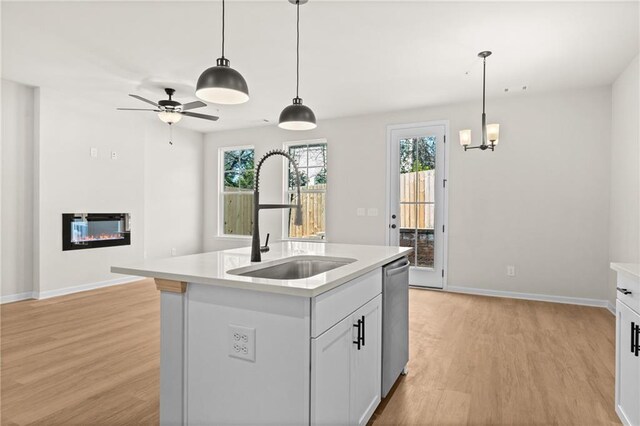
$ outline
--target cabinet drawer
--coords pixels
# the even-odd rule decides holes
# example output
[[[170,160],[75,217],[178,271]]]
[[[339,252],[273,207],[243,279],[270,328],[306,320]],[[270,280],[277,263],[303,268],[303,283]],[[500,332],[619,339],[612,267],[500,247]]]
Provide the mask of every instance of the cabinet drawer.
[[[617,272],[617,298],[637,313],[640,313],[640,280],[632,275],[624,272]],[[623,289],[630,293],[625,295]]]
[[[316,297],[312,301],[311,332],[311,337],[317,337],[370,300],[382,292],[382,269],[378,268],[370,272],[338,287]]]

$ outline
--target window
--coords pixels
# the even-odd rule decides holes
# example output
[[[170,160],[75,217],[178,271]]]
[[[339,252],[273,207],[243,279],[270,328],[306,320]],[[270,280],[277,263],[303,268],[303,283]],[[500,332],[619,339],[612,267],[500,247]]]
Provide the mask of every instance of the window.
[[[295,214],[295,208],[287,211],[285,230],[285,238],[300,239],[312,239],[323,240],[325,236],[325,211],[327,176],[327,145],[325,140],[298,144],[292,144],[287,147],[289,153],[297,163],[300,171],[303,224],[299,226],[294,226]],[[286,197],[289,203],[297,203],[295,170],[289,163],[288,171]]]
[[[220,235],[243,236],[251,235],[252,231],[253,196],[254,174],[254,147],[234,147],[221,149],[219,153],[220,158],[221,184],[220,192],[221,196],[219,214],[221,218],[220,229]]]

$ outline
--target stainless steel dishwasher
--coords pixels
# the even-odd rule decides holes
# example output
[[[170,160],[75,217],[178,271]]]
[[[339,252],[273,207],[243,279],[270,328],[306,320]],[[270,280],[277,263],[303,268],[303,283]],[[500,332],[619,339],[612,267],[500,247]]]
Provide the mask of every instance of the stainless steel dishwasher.
[[[406,368],[409,358],[408,321],[408,284],[409,262],[406,256],[383,267],[383,278],[382,301],[383,305],[382,314],[382,397],[385,398],[400,374],[406,374]]]

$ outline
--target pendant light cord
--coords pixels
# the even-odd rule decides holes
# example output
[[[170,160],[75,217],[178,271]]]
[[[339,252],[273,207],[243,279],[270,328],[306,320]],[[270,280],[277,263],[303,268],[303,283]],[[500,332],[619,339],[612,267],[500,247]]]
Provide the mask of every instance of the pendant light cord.
[[[222,0],[222,58],[224,58],[225,46],[225,0]]]
[[[297,34],[296,55],[296,98],[300,97],[299,96],[299,57],[300,35],[300,20],[299,7],[300,5],[299,0],[296,3],[297,16],[296,29]]]
[[[483,115],[485,112],[485,85],[486,67],[486,58],[487,57],[483,58]]]

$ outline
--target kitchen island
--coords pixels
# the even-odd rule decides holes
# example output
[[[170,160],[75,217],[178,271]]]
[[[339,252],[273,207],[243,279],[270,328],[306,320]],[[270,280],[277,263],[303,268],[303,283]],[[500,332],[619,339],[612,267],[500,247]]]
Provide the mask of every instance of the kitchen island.
[[[407,255],[412,249],[399,247],[293,242],[272,244],[260,263],[250,263],[250,248],[245,248],[148,261],[137,265],[112,267],[112,272],[155,278],[157,287],[161,292],[161,371],[160,424],[366,424],[381,399],[382,266]]]

